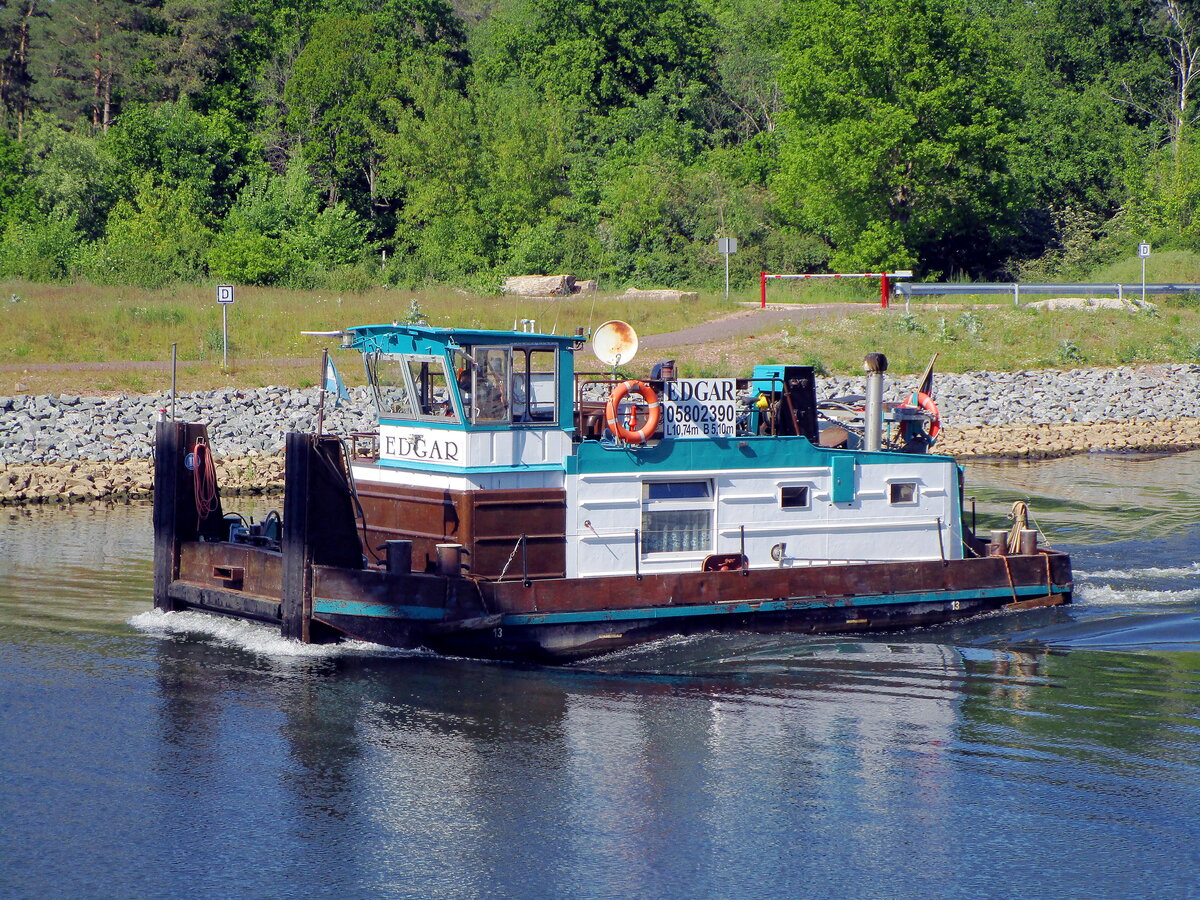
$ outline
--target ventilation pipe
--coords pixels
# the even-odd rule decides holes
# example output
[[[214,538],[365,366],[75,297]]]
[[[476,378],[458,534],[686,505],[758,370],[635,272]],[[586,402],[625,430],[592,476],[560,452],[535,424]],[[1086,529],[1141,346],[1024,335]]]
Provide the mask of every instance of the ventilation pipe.
[[[870,353],[865,357],[864,367],[867,372],[866,391],[865,449],[869,451],[880,451],[882,446],[883,406],[882,402],[883,388],[883,376],[887,369],[887,359],[882,353]]]

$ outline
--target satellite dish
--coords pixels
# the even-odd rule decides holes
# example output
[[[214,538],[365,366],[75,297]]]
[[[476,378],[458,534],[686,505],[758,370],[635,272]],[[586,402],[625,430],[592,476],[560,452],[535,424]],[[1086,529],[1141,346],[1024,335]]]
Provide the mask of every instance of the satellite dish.
[[[638,337],[633,327],[622,320],[611,320],[598,327],[592,339],[593,352],[600,361],[608,365],[615,366],[629,363],[636,355],[638,348]]]

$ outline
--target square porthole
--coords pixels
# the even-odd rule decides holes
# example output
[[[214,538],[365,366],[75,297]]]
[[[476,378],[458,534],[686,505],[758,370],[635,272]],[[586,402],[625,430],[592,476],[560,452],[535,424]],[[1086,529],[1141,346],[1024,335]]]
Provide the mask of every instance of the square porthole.
[[[807,509],[810,505],[810,493],[808,485],[799,485],[797,486],[781,486],[780,491],[780,507],[786,509]]]
[[[889,502],[894,505],[909,504],[916,504],[918,501],[918,492],[916,482],[891,482],[889,485]]]

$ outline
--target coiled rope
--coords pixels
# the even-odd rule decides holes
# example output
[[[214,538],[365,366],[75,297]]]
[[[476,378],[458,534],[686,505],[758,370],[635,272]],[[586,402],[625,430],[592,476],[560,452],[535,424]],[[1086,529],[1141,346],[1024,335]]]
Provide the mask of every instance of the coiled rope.
[[[219,496],[214,462],[210,447],[205,441],[199,439],[193,448],[193,479],[194,497],[197,514],[197,529],[200,529],[204,520],[215,511],[219,503]]]
[[[1040,545],[1047,549],[1052,549],[1050,542],[1030,511],[1027,502],[1023,500],[1019,500],[1014,503],[1008,516],[1014,523],[1009,533],[1007,544],[1009,553],[1020,553],[1020,531],[1030,529],[1030,522],[1037,533]]]

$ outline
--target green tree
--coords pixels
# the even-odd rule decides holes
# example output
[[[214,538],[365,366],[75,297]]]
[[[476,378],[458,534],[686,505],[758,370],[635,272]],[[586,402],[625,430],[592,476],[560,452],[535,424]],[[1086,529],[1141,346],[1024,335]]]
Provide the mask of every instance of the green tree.
[[[32,212],[34,194],[29,183],[24,153],[20,144],[4,132],[0,130],[0,223],[23,218]]]
[[[34,281],[51,282],[65,280],[73,273],[82,247],[81,238],[73,220],[33,213],[24,218],[10,219],[4,226],[0,238],[0,276],[26,279]]]
[[[396,0],[356,14],[333,13],[315,21],[295,62],[284,92],[288,127],[298,136],[301,150],[318,184],[325,190],[329,206],[343,199],[365,219],[391,208],[390,198],[380,192],[380,131],[386,119],[385,108],[411,102],[401,75],[409,61],[422,56],[454,62],[462,38],[451,7],[440,0],[408,3]]]
[[[101,141],[94,137],[68,128],[55,118],[40,113],[31,117],[24,145],[29,185],[41,210],[56,220],[74,223],[85,239],[92,240],[102,236],[111,209],[121,193],[116,164]]]
[[[23,125],[30,106],[30,90],[33,82],[29,62],[32,25],[35,19],[45,16],[45,3],[40,0],[21,0],[16,4],[7,3],[0,6],[0,127],[11,128],[19,137],[23,136]]]
[[[811,0],[797,19],[788,47],[790,60],[783,79],[787,106],[780,172],[774,183],[784,211],[828,240],[834,249],[833,264],[838,268],[918,266],[930,274],[981,270],[991,264],[995,237],[1015,228],[1022,186],[1009,170],[1008,154],[1013,144],[1012,120],[1020,113],[1011,88],[1012,65],[1003,43],[991,28],[971,15],[965,0]]]
[[[323,271],[359,262],[368,248],[362,223],[343,203],[324,208],[303,163],[294,161],[283,176],[261,172],[243,189],[207,255],[209,267],[216,276],[245,284],[281,284],[295,286],[311,286]]]
[[[384,158],[380,183],[383,190],[400,204],[397,222],[394,271],[413,281],[450,279],[489,269],[495,263],[496,229],[482,210],[484,151],[473,103],[461,88],[458,72],[434,59],[419,59],[406,66],[403,74],[410,102],[391,101],[388,105],[389,125],[381,134],[381,148]]]
[[[48,16],[41,20],[35,38],[37,52],[34,60],[39,70],[35,90],[41,108],[61,115],[69,121],[84,115],[94,128],[106,130],[112,121],[119,103],[120,83],[127,78],[139,55],[140,33],[145,19],[143,7],[132,0],[56,0],[47,4]]]
[[[144,99],[174,101],[189,99],[194,103],[215,91],[228,74],[226,60],[230,48],[238,39],[241,31],[250,25],[248,17],[234,12],[228,0],[163,0],[146,9],[146,27],[141,39],[141,58],[131,77],[136,81],[138,96]]]
[[[189,184],[170,186],[156,182],[152,175],[146,174],[140,179],[133,197],[120,199],[110,213],[105,238],[90,248],[86,258],[81,263],[83,274],[100,283],[130,283],[145,287],[158,287],[166,284],[197,279],[206,273],[205,257],[212,238],[211,232],[195,211],[200,199]]]
[[[124,111],[105,139],[105,148],[115,162],[122,187],[127,195],[135,189],[145,174],[151,173],[157,182],[169,188],[188,187],[203,219],[212,227],[221,219],[252,172],[262,166],[260,147],[245,127],[222,109],[206,115],[195,110],[186,100],[176,103],[134,104]]]
[[[1155,146],[1157,125],[1127,101],[1132,90],[1140,98],[1151,88],[1151,75],[1160,65],[1158,49],[1142,27],[1143,4],[1120,0],[1045,0],[1034,5],[1018,0],[991,0],[980,8],[983,21],[1009,41],[1015,66],[1013,88],[1020,99],[1020,114],[1013,123],[1017,141],[1009,155],[1011,171],[1026,185],[1026,203],[1021,214],[1019,231],[1011,236],[1006,254],[1015,273],[1033,266],[1039,278],[1053,277],[1058,266],[1067,265],[1073,278],[1081,274],[1068,259],[1083,261],[1093,256],[1085,244],[1094,243],[1127,200],[1130,173]],[[1030,263],[1049,252],[1044,265]]]
[[[686,80],[711,80],[714,38],[712,20],[694,0],[596,0],[587,4],[567,0],[526,0],[510,5],[493,16],[479,42],[483,80],[497,82],[514,75],[533,81],[545,95],[559,99],[578,98],[589,108],[606,109],[627,104],[649,94],[662,78],[678,73]]]

